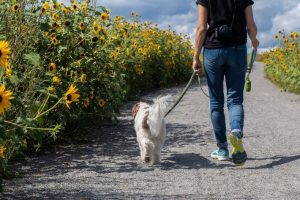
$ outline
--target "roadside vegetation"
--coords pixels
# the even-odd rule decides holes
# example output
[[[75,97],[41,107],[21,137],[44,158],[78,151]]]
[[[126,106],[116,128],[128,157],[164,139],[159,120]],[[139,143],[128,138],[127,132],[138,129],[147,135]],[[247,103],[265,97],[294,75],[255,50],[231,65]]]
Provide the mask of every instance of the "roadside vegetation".
[[[50,1],[26,0],[0,1],[0,66],[0,179],[10,177],[7,169],[8,161],[22,156],[25,151],[39,151],[63,137],[66,130],[77,122],[83,127],[86,123],[84,119],[88,116],[96,116],[101,119],[109,119],[125,101],[144,91],[167,86],[183,82],[190,76],[192,60],[192,46],[188,37],[174,32],[170,29],[164,30],[159,29],[157,25],[150,22],[141,22],[139,14],[133,13],[128,21],[122,15],[112,18],[108,9],[102,6],[95,7],[88,1],[70,1],[68,6],[54,0]]]

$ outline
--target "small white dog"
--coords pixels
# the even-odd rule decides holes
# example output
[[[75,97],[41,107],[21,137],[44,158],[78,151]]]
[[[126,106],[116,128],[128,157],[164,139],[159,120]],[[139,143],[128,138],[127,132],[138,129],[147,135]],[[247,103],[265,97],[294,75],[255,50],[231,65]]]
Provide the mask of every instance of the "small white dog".
[[[142,102],[135,104],[132,109],[132,113],[134,120],[134,126],[137,136],[137,140],[139,145],[141,156],[141,160],[146,163],[152,162],[150,163],[155,164],[160,163],[160,153],[162,148],[165,141],[166,133],[166,126],[165,122],[164,117],[170,106],[173,101],[172,96],[165,96],[155,100],[153,105],[150,106],[149,104]]]

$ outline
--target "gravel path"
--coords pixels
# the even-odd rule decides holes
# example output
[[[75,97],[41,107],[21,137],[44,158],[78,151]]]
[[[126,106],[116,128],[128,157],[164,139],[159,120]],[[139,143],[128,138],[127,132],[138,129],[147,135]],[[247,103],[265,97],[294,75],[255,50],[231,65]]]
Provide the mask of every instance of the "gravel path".
[[[252,92],[245,95],[245,137],[244,142],[249,158],[244,166],[237,168],[229,161],[215,161],[208,156],[215,147],[215,142],[210,122],[208,100],[200,91],[196,81],[175,110],[167,118],[167,140],[162,153],[162,164],[155,166],[147,166],[138,161],[138,149],[130,113],[132,102],[124,106],[119,126],[109,126],[93,131],[90,142],[58,147],[55,152],[47,152],[41,156],[27,159],[24,163],[15,163],[15,168],[19,169],[25,173],[23,177],[4,182],[4,193],[0,195],[0,199],[125,199],[129,198],[138,199],[270,199],[300,199],[300,96],[282,92],[275,86],[263,77],[263,66],[260,62],[255,64],[252,76]],[[159,95],[168,93],[170,94],[179,95],[183,86],[155,92],[146,96],[141,99],[147,101]],[[204,80],[203,87],[207,90]]]

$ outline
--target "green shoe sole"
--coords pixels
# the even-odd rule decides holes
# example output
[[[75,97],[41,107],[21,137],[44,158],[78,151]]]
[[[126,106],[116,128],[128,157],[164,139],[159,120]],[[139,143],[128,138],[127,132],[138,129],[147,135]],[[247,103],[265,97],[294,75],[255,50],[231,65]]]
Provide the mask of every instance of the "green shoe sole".
[[[231,133],[230,132],[229,138],[230,142],[233,147],[232,152],[232,159],[235,165],[238,166],[243,166],[247,159],[247,154],[242,144],[242,140],[239,138],[238,138]]]

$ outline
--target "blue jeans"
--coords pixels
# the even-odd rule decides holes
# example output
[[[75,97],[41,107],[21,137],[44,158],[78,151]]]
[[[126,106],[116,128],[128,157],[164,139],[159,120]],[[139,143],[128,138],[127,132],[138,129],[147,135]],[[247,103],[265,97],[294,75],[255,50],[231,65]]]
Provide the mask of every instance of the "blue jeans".
[[[210,98],[210,105],[211,119],[218,147],[221,148],[227,148],[226,128],[224,110],[224,102],[223,81],[225,76],[227,92],[227,105],[229,113],[230,128],[232,132],[243,132],[244,120],[243,98],[243,94],[245,82],[245,77],[247,66],[247,52],[246,45],[232,47],[215,49],[210,49],[204,48],[204,60],[205,74],[206,74]]]

